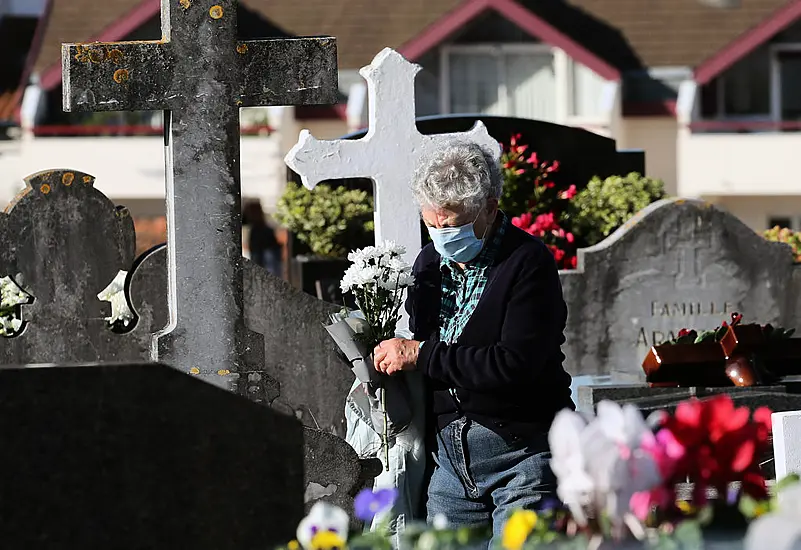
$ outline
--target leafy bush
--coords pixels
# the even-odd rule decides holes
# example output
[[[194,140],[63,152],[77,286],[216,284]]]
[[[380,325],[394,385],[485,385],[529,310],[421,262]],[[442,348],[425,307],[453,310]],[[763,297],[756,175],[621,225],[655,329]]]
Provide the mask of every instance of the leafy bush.
[[[594,177],[585,188],[577,194],[571,203],[570,219],[572,231],[581,237],[582,244],[593,245],[603,240],[638,212],[651,203],[665,197],[663,181],[642,176],[634,171],[625,176],[612,176],[602,180],[598,177]]]
[[[324,257],[345,258],[350,250],[370,245],[373,241],[373,199],[367,192],[340,187],[333,188],[327,185],[319,185],[311,191],[290,181],[278,204],[276,218],[283,226],[296,235],[299,240],[309,246],[313,254]]]
[[[773,228],[765,231],[763,235],[767,240],[784,243],[790,245],[793,251],[796,262],[801,262],[801,232],[794,232],[787,228],[781,228],[777,226]]]

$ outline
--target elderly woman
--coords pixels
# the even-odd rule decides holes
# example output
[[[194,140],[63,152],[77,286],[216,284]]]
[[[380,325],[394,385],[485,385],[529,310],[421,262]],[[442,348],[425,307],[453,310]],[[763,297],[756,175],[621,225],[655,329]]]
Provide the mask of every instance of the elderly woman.
[[[428,386],[432,414],[428,421],[436,464],[428,486],[427,514],[430,521],[442,513],[453,525],[472,526],[492,523],[495,543],[511,511],[535,508],[541,499],[555,490],[547,436],[554,415],[563,408],[574,408],[570,393],[571,378],[563,368],[562,344],[567,313],[555,260],[543,242],[515,227],[498,207],[503,182],[497,162],[477,145],[463,144],[440,151],[416,176],[412,188],[432,241],[419,255],[414,266],[416,281],[406,303],[415,340],[395,339],[382,342],[375,351],[375,368],[384,373],[415,370],[422,372]]]

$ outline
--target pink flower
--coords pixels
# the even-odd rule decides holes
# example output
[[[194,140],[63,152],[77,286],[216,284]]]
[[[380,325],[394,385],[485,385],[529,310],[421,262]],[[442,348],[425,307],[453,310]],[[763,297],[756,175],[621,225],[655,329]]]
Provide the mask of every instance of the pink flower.
[[[576,196],[577,192],[577,187],[573,184],[565,190],[560,193],[559,196],[560,199],[569,200]]]
[[[524,230],[528,229],[532,224],[532,213],[526,212],[517,217],[512,218],[512,223],[514,226]]]
[[[532,152],[528,159],[525,161],[529,164],[536,166],[539,164],[538,157],[536,152]]]

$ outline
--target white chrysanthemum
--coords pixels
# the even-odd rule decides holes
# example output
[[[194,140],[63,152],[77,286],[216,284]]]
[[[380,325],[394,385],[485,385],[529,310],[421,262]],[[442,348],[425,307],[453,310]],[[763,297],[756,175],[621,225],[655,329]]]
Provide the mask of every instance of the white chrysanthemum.
[[[399,257],[393,257],[388,260],[386,266],[391,270],[397,272],[407,272],[411,270],[411,266],[405,262]]]
[[[398,279],[398,287],[405,288],[413,286],[414,282],[414,275],[409,272],[402,272]]]
[[[405,254],[406,250],[404,246],[398,244],[394,241],[384,241],[379,247],[383,254],[387,254],[391,256],[401,256]]]

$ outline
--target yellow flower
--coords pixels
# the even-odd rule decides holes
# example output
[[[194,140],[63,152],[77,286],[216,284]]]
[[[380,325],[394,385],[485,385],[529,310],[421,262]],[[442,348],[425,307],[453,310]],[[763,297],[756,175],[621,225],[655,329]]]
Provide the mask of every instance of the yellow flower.
[[[689,502],[681,500],[676,502],[676,505],[679,510],[688,515],[694,514],[697,510],[697,508]]]
[[[511,516],[504,526],[502,537],[502,544],[505,550],[520,550],[533,530],[536,525],[538,517],[535,512],[528,510],[517,510]]]
[[[345,546],[345,541],[337,534],[331,531],[321,531],[314,535],[311,541],[311,550],[344,550]]]
[[[293,540],[289,542],[287,546],[287,550],[300,550],[300,545],[298,541],[297,540]]]

